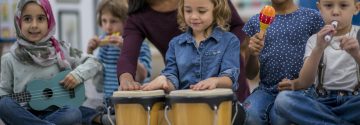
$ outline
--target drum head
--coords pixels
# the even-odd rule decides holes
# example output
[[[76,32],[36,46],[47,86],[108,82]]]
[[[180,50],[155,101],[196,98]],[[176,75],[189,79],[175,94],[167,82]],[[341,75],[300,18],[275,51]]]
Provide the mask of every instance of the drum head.
[[[158,90],[148,91],[144,91],[138,90],[136,91],[116,91],[113,93],[113,97],[151,97],[164,96],[165,94],[163,90]]]
[[[181,90],[171,91],[169,95],[171,97],[202,97],[208,97],[219,96],[223,96],[232,95],[233,93],[234,92],[230,89],[218,88],[217,89],[207,90],[200,91],[196,91],[189,89],[185,90]]]

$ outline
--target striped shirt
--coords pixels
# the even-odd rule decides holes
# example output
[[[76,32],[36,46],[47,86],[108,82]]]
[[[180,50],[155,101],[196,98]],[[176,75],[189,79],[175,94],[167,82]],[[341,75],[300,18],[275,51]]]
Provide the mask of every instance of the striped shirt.
[[[104,90],[104,98],[107,98],[112,96],[113,92],[118,90],[119,84],[118,85],[117,70],[117,61],[120,55],[121,50],[117,47],[110,45],[106,45],[99,48],[98,57],[99,61],[103,64],[104,68],[103,80]],[[141,45],[140,55],[138,60],[144,65],[147,71],[147,76],[144,82],[148,82],[150,79],[152,67],[151,66],[151,55],[149,47],[147,43],[143,41],[142,47]]]

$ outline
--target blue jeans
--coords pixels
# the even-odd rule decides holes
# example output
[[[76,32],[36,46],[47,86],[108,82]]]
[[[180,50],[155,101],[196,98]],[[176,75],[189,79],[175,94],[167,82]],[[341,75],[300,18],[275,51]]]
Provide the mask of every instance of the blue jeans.
[[[245,125],[267,125],[271,123],[271,124],[278,125],[284,124],[289,125],[289,122],[281,117],[279,117],[273,109],[273,104],[278,92],[277,93],[276,87],[271,88],[267,88],[263,86],[260,85],[259,87],[255,89],[251,95],[246,99],[244,103],[244,107],[246,112]]]
[[[111,107],[110,112],[111,115],[114,115],[115,113],[114,107],[112,105],[110,101],[110,98],[106,98],[104,102],[102,103],[104,103],[104,107],[102,107],[99,109],[95,109],[83,106],[80,106],[79,108],[82,114],[82,124],[89,125],[93,125],[93,121],[95,117],[100,116],[104,114],[107,114],[107,108],[110,106]]]
[[[338,95],[338,93],[331,93],[325,96],[321,96],[316,93],[314,88],[311,88],[307,90],[293,91],[284,91],[279,93],[278,97],[275,102],[274,107],[275,111],[282,117],[285,118],[294,123],[302,125],[304,124],[323,125],[345,125],[360,124],[360,119],[359,121],[360,113],[360,95]]]
[[[0,98],[0,117],[6,124],[13,125],[72,125],[81,124],[81,114],[80,109],[67,106],[65,106],[61,108],[57,108],[53,110],[39,111],[34,111],[28,110],[21,106],[19,104],[9,97],[4,97]]]

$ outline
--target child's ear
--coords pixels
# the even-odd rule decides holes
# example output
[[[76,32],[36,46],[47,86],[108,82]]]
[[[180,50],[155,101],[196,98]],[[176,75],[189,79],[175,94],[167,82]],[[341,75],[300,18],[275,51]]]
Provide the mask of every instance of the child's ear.
[[[320,10],[320,6],[319,2],[316,2],[316,7],[317,5],[318,10]]]

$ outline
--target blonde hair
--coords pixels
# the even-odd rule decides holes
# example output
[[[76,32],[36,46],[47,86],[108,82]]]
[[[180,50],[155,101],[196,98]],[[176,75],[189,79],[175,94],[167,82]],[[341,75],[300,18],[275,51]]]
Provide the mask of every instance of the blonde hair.
[[[127,19],[128,5],[127,0],[101,0],[101,1],[98,6],[97,11],[97,22],[99,26],[102,26],[101,21],[102,14],[104,11],[108,11],[109,12],[114,16],[118,18],[123,21]]]
[[[212,25],[210,26],[214,26],[215,25],[221,28],[222,30],[227,31],[229,30],[229,21],[231,17],[231,12],[230,8],[228,4],[228,0],[209,0],[213,3],[214,7],[213,13],[214,19],[214,21]],[[182,31],[186,31],[189,27],[186,23],[185,21],[184,12],[184,0],[180,0],[179,3],[178,10],[177,21],[179,25],[179,29]]]

